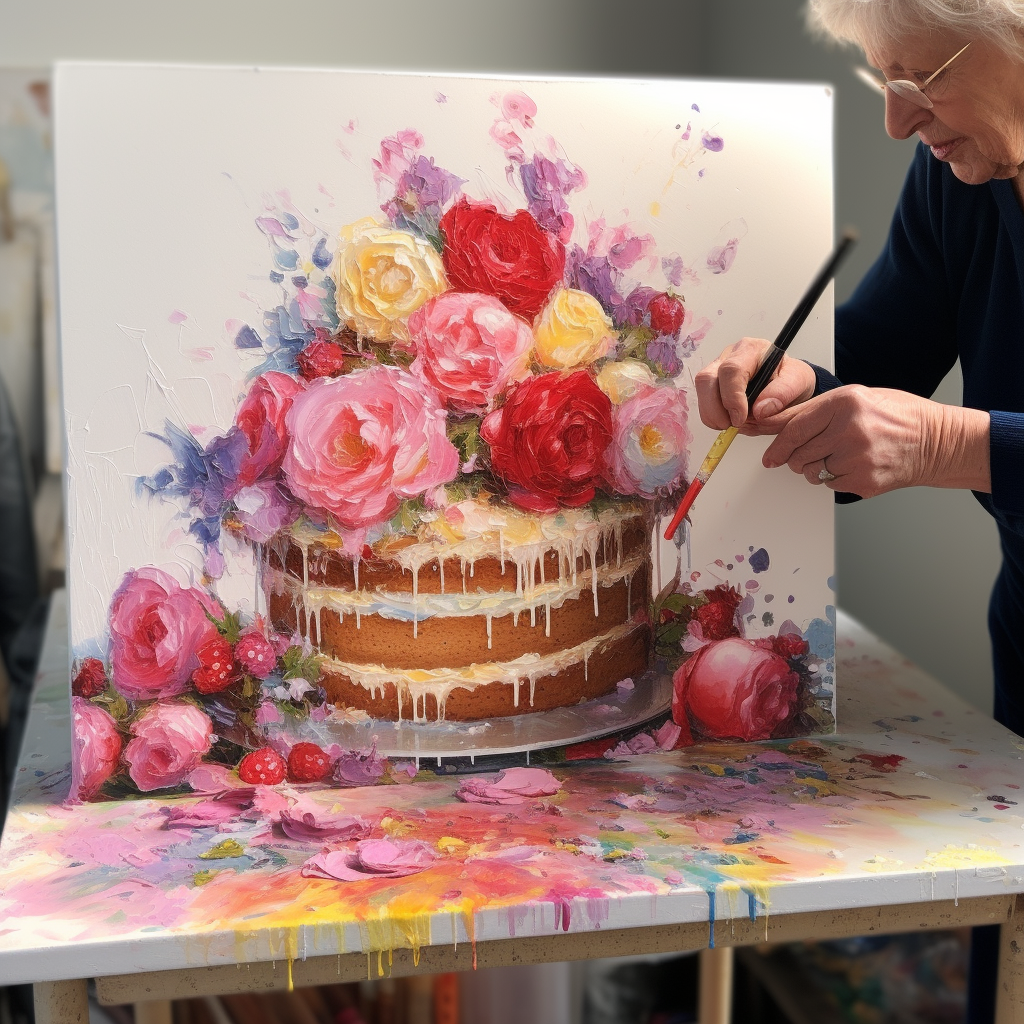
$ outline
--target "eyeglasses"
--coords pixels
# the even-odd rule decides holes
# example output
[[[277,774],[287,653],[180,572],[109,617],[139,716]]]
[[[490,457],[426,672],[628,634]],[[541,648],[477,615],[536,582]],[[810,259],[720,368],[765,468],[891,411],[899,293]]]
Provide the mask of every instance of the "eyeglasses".
[[[922,91],[927,87],[967,49],[970,43],[968,43],[920,85],[908,80],[885,80],[864,66],[854,68],[857,76],[874,88],[889,89],[902,98],[908,100],[921,108],[929,109],[933,107],[932,100]]]

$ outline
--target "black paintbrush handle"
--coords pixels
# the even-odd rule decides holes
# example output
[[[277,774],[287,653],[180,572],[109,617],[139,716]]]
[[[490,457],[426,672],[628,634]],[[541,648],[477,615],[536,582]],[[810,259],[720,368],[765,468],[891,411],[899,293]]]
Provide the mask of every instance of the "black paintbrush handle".
[[[857,239],[856,232],[848,228],[830,258],[822,268],[789,318],[748,383],[746,392],[749,408],[773,377],[786,350],[808,317],[823,292],[834,276],[839,264]]]

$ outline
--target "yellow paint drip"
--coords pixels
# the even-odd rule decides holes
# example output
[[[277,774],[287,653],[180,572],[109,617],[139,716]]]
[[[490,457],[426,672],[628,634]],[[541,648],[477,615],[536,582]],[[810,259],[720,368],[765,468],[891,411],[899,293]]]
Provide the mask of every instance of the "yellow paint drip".
[[[285,951],[287,963],[287,991],[294,991],[293,968],[294,961],[298,956],[298,935],[300,926],[296,925],[284,929],[284,937]]]
[[[661,210],[661,204],[656,201],[651,202],[649,209],[651,216],[656,217],[660,216]]]

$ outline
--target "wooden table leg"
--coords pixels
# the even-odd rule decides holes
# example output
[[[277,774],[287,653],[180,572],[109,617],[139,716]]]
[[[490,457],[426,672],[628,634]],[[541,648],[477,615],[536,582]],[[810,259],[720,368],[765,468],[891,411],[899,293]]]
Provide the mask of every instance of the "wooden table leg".
[[[1017,895],[1009,917],[1001,924],[996,1010],[996,1024],[1024,1024],[1024,895]]]
[[[85,979],[76,980],[36,983],[33,987],[35,1017],[37,1024],[88,1024],[88,984]]]
[[[698,1019],[699,1024],[729,1024],[731,1017],[733,966],[733,947],[703,949],[699,954]]]
[[[157,1000],[138,1003],[134,1004],[134,1014],[135,1024],[172,1024],[172,1009],[170,1000]]]

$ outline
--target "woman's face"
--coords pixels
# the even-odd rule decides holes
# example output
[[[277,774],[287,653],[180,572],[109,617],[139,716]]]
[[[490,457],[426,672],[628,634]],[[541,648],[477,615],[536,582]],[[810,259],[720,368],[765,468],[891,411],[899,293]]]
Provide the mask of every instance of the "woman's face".
[[[932,109],[922,108],[886,88],[886,129],[891,138],[904,139],[916,133],[938,159],[949,164],[955,176],[966,183],[979,184],[994,178],[1013,178],[1024,168],[1024,64],[1018,63],[989,41],[975,37],[968,48],[923,91],[933,103]],[[920,85],[968,42],[967,38],[945,33],[929,33],[867,51],[868,60],[888,79],[905,79]]]

